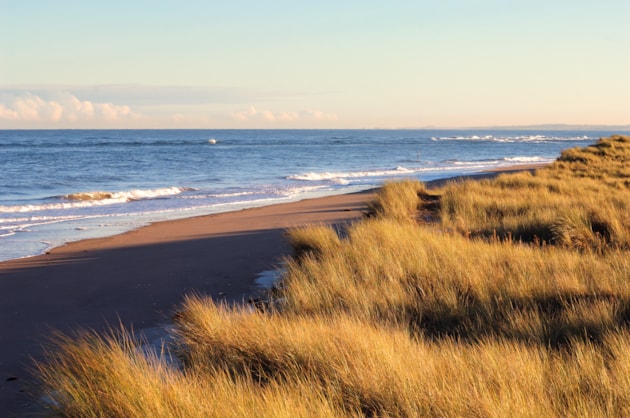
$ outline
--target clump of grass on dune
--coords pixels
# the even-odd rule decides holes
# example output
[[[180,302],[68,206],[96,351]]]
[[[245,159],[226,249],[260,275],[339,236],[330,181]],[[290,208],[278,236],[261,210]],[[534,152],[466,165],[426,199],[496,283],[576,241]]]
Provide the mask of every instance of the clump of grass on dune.
[[[489,180],[452,183],[441,190],[439,214],[442,226],[473,236],[511,238],[527,242],[544,242],[584,250],[604,251],[613,248],[630,249],[630,137],[614,136],[603,139],[588,148],[566,150],[554,164],[533,173],[505,174]]]
[[[471,240],[456,234],[443,233],[436,230],[385,219],[365,221],[350,228],[346,239],[323,257],[306,257],[288,261],[282,288],[279,292],[280,310],[296,314],[319,314],[332,315],[343,312],[367,321],[398,325],[424,335],[462,337],[478,340],[491,335],[515,338],[552,346],[562,345],[573,336],[587,334],[595,340],[609,330],[624,326],[630,313],[630,259],[625,251],[609,252],[602,256],[592,253],[581,254],[561,248],[520,246],[509,242]]]
[[[66,359],[47,369],[51,379],[69,376],[70,385],[51,382],[62,415],[75,416],[422,416],[448,417],[475,416],[622,416],[630,410],[628,368],[630,337],[627,332],[609,332],[602,341],[603,348],[584,341],[571,341],[571,350],[551,351],[540,345],[502,339],[490,339],[471,344],[447,338],[434,341],[412,338],[400,328],[372,324],[344,315],[329,317],[273,314],[215,305],[210,299],[190,298],[183,304],[176,331],[185,366],[183,371],[170,369],[159,360],[136,356],[130,346],[123,355],[117,355],[119,340],[108,340],[93,335],[64,347]],[[76,388],[78,393],[66,393],[68,386]]]
[[[352,412],[340,409],[326,393],[311,387],[307,377],[295,375],[291,385],[278,382],[270,382],[263,386],[246,374],[238,374],[216,367],[210,373],[211,365],[205,368],[202,373],[192,368],[180,369],[166,362],[164,356],[152,349],[140,349],[132,334],[123,329],[105,335],[83,332],[70,336],[58,335],[55,340],[56,349],[49,352],[46,362],[37,365],[43,385],[49,415],[73,417],[237,417],[249,416],[270,417],[333,417]]]
[[[415,376],[405,373],[406,362],[399,352],[412,352],[414,344],[406,334],[394,329],[383,330],[347,317],[326,318],[314,316],[265,314],[215,305],[210,299],[189,298],[185,303],[177,322],[179,340],[181,344],[184,361],[191,368],[212,372],[217,368],[252,376],[263,385],[271,381],[291,384],[296,377],[307,376],[314,389],[330,394],[344,411],[360,411],[369,415],[380,414],[400,415],[403,411],[421,413],[422,404],[405,399],[404,387],[418,387],[419,382]]]
[[[342,236],[332,228],[319,225],[295,229],[286,234],[296,254],[287,260],[282,282],[269,296],[269,305],[261,310],[221,305],[201,296],[187,296],[176,316],[173,349],[182,364],[175,366],[154,353],[144,354],[125,331],[101,336],[88,333],[58,338],[56,348],[39,368],[54,413],[64,416],[487,416],[630,416],[630,193],[628,179],[630,139],[613,136],[585,149],[568,150],[550,167],[536,171],[502,175],[490,180],[458,182],[430,192],[416,181],[386,184],[375,196],[368,218],[347,227]]]
[[[554,164],[554,168],[559,171],[570,172],[574,177],[595,179],[606,185],[621,189],[630,187],[630,137],[621,135],[616,135],[599,140],[596,144],[582,148],[572,148],[564,151]]]
[[[543,242],[581,249],[630,248],[630,226],[629,215],[630,199],[627,192],[600,186],[595,180],[562,180],[550,179],[527,173],[500,176],[493,180],[459,182],[446,187],[440,199],[441,206],[440,217],[442,226],[473,236],[511,238],[526,242]]]
[[[313,226],[290,229],[286,235],[289,242],[295,253],[296,258],[306,254],[320,255],[325,252],[335,251],[341,244],[338,234],[334,229],[326,226],[321,225],[319,226]]]
[[[572,338],[568,350],[550,351],[545,346],[500,338],[468,343],[448,338],[434,341],[412,338],[400,328],[370,324],[347,315],[332,317],[293,315],[277,316],[218,307],[208,300],[187,300],[179,325],[189,366],[203,369],[219,367],[257,376],[262,385],[281,382],[291,383],[294,376],[308,376],[312,390],[325,392],[344,411],[360,412],[368,416],[495,416],[622,416],[630,408],[628,369],[630,337],[627,331],[610,331],[605,334],[600,345]]]
[[[452,341],[435,343],[412,339],[400,329],[369,324],[346,315],[331,317],[292,315],[273,316],[216,306],[210,300],[188,299],[178,325],[185,347],[187,363],[192,367],[218,367],[256,375],[262,383],[284,381],[290,383],[294,376],[309,376],[313,388],[320,387],[345,410],[358,411],[368,416],[460,416],[472,413],[483,413],[497,397],[505,402],[492,408],[494,416],[501,416],[502,412],[525,413],[525,405],[509,401],[511,397],[520,398],[536,393],[544,397],[545,352],[522,345],[502,342],[482,345],[458,345]],[[512,371],[510,378],[501,378],[501,369],[509,365]],[[534,411],[543,414],[551,405],[543,401]],[[493,357],[493,363],[479,362],[483,356]],[[532,381],[532,371],[541,379]],[[472,364],[475,370],[469,374]]]
[[[368,205],[368,216],[393,218],[398,220],[405,221],[412,219],[420,206],[419,195],[426,194],[426,190],[421,182],[409,179],[393,182],[386,182],[377,192],[374,198]]]

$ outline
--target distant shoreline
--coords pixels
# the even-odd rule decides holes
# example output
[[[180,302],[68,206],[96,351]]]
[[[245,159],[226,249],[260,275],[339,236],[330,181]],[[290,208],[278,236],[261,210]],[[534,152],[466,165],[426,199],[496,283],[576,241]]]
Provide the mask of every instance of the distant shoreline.
[[[3,131],[95,131],[112,130],[131,131],[154,130],[164,131],[165,130],[188,131],[240,131],[263,130],[307,131],[324,131],[328,130],[345,131],[401,130],[446,130],[450,131],[465,130],[523,131],[533,130],[554,131],[597,131],[624,134],[623,131],[630,132],[630,125],[582,125],[544,124],[542,125],[493,126],[450,127],[438,126],[414,127],[399,127],[389,128],[383,127],[361,128],[340,128],[336,127],[322,128],[153,128],[149,127],[139,128],[54,128],[47,127],[41,128],[0,128],[0,132]]]

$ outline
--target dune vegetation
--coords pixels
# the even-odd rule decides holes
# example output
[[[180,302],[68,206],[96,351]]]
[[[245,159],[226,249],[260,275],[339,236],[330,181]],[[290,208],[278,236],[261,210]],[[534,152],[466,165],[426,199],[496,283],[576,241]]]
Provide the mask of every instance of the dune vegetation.
[[[376,194],[364,219],[341,231],[321,226],[298,227],[286,234],[296,253],[286,260],[286,271],[263,307],[227,306],[197,294],[187,297],[174,319],[173,343],[158,353],[139,349],[132,335],[123,329],[102,336],[87,332],[58,337],[45,362],[37,364],[52,416],[223,416],[372,416],[499,417],[630,416],[630,137],[612,136],[586,148],[565,150],[555,163],[541,169],[500,175],[492,179],[457,181],[432,190],[413,180],[385,184]]]

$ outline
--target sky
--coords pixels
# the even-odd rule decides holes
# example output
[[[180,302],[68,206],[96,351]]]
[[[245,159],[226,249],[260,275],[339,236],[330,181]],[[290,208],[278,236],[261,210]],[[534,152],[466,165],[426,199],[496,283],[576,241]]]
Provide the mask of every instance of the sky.
[[[393,128],[504,126],[547,124],[630,125],[630,29],[630,0],[473,0],[357,1],[149,0],[0,0],[0,129],[81,128]]]

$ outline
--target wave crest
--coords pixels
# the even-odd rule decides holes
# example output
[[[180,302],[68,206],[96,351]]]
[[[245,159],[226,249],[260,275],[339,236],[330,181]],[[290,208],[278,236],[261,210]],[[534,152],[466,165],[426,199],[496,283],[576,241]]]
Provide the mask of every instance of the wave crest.
[[[128,201],[154,198],[164,196],[175,195],[193,189],[178,187],[171,187],[169,188],[152,189],[148,190],[138,189],[120,192],[95,191],[74,193],[61,196],[62,199],[73,201],[94,201],[107,200],[111,199]]]
[[[37,204],[33,204],[14,206],[0,206],[0,213],[20,213],[35,212],[49,210],[58,210],[80,208],[108,205],[133,201],[176,195],[194,189],[179,187],[164,188],[144,190],[140,189],[120,192],[94,191],[90,192],[80,192],[56,197],[56,199],[66,200],[64,202]]]
[[[312,172],[293,175],[286,177],[288,180],[315,181],[338,180],[348,178],[377,177],[382,176],[388,176],[402,174],[410,174],[421,171],[426,169],[411,169],[403,167],[396,167],[395,169],[385,170],[364,171],[350,172],[320,172],[322,173]]]
[[[67,200],[76,201],[102,200],[109,199],[113,198],[113,193],[107,192],[82,192],[78,193],[75,193],[62,196],[60,197]]]
[[[517,156],[515,157],[505,157],[503,160],[507,162],[513,162],[534,163],[539,163],[552,162],[553,160],[554,159],[535,156],[530,157],[522,156]]]
[[[569,137],[557,136],[549,136],[537,134],[538,135],[508,135],[504,136],[484,135],[454,136],[434,137],[430,138],[434,141],[455,141],[459,140],[466,141],[482,141],[508,143],[525,142],[538,143],[548,141],[582,141],[591,139],[588,135],[580,136],[573,136]]]

